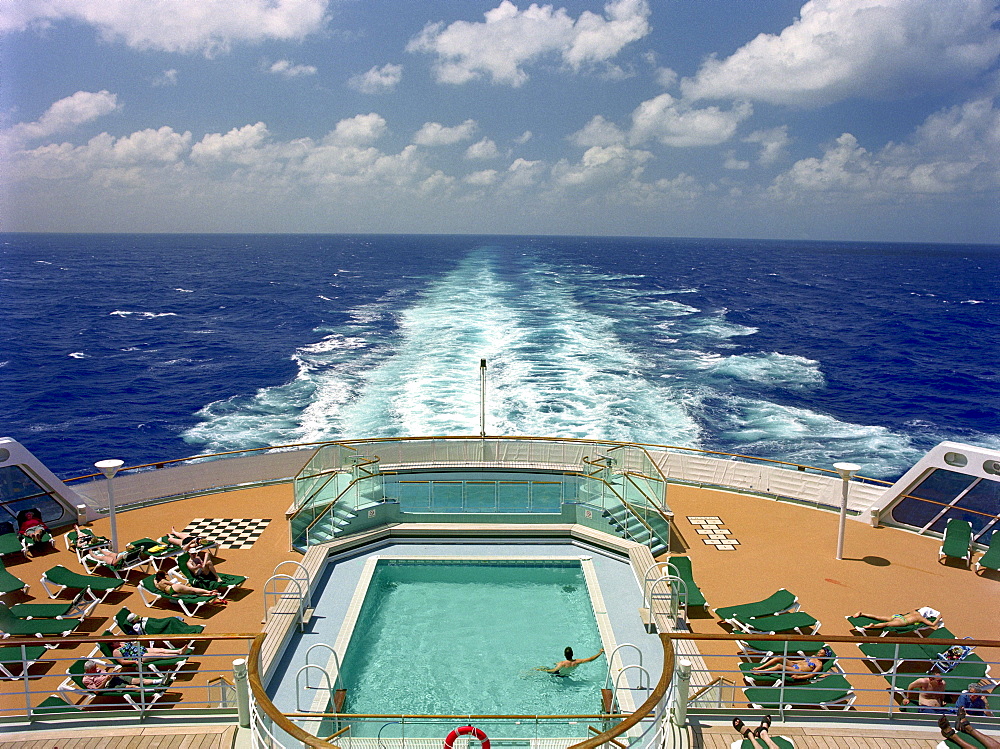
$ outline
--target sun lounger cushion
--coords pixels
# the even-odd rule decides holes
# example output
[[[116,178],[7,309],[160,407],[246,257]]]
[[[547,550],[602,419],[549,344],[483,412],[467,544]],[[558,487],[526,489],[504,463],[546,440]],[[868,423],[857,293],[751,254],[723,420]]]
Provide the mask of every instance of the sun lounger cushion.
[[[205,630],[204,625],[187,624],[180,617],[172,616],[171,617],[153,618],[149,617],[141,618],[143,634],[152,635],[176,635],[199,634]],[[115,620],[120,630],[124,633],[135,632],[133,624],[128,621],[128,617],[131,613],[128,608],[123,607],[115,616]]]
[[[59,564],[44,573],[43,578],[56,585],[76,589],[87,589],[93,591],[109,591],[118,589],[124,584],[124,580],[82,574],[71,571]]]
[[[43,646],[31,646],[22,648],[21,646],[9,646],[0,648],[0,671],[8,678],[13,679],[22,674],[24,669],[40,659],[47,649]]]
[[[785,589],[780,589],[766,599],[760,601],[715,609],[715,614],[725,621],[735,617],[748,618],[773,615],[790,610],[797,602],[797,597]]]
[[[33,713],[49,714],[54,713],[82,712],[83,708],[78,707],[67,702],[61,697],[57,695],[51,695],[36,707],[32,709]]]
[[[943,540],[939,553],[939,559],[949,558],[956,558],[970,561],[970,553],[972,530],[971,524],[967,521],[951,518],[947,523]]]
[[[667,561],[670,574],[675,575],[684,581],[687,594],[687,598],[686,603],[689,608],[702,607],[707,607],[707,602],[702,592],[694,580],[692,570],[691,561],[688,556],[671,556]]]
[[[17,618],[5,604],[0,603],[0,632],[13,636],[31,636],[60,635],[65,636],[74,631],[81,623],[82,619],[35,619],[29,620]]]
[[[989,546],[984,555],[977,560],[976,565],[977,574],[984,569],[995,571],[1000,571],[1000,532],[994,531],[991,537]]]
[[[788,612],[771,616],[757,617],[746,619],[734,617],[736,625],[745,631],[772,634],[784,632],[809,630],[814,633],[819,626],[819,621],[805,612],[799,611],[797,612]]]
[[[738,739],[731,744],[731,749],[767,749],[770,745],[766,744],[762,739]],[[795,749],[795,745],[791,739],[780,736],[770,736],[771,741],[781,749]]]
[[[27,603],[15,604],[10,607],[10,611],[15,617],[23,619],[56,619],[68,616],[76,609],[76,602],[59,602],[50,604],[42,603]]]
[[[752,657],[762,657],[774,655],[782,655],[786,654],[785,641],[775,640],[764,640],[758,641],[746,640],[740,642],[745,653]],[[826,647],[826,643],[798,642],[788,641],[787,654],[793,657],[798,654],[807,655],[814,655]]]
[[[24,590],[29,586],[21,580],[5,569],[2,561],[0,561],[0,594],[4,594],[20,590]]]
[[[24,551],[17,534],[13,533],[0,534],[0,556],[16,553],[21,553]]]

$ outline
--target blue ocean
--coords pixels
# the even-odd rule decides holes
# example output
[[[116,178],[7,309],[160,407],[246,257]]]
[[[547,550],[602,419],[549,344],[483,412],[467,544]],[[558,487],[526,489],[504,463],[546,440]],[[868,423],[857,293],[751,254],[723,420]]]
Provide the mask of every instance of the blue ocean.
[[[35,235],[0,234],[0,306],[3,323],[0,357],[2,434],[20,440],[62,478],[93,472],[93,461],[116,456],[131,465],[218,451],[339,438],[479,434],[479,359],[487,359],[487,433],[600,438],[694,447],[822,466],[842,459],[860,463],[864,475],[895,479],[932,445],[947,439],[1000,448],[1000,247],[785,241],[622,238],[338,235]]]

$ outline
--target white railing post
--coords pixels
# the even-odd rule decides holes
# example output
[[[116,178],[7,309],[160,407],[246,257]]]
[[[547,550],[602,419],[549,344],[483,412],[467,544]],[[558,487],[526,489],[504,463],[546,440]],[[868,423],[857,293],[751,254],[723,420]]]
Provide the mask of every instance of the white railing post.
[[[250,728],[250,707],[248,673],[247,664],[245,659],[237,659],[233,661],[233,671],[239,724],[241,728]]]
[[[686,659],[680,659],[678,663],[675,694],[674,715],[674,721],[676,725],[682,726],[686,725],[686,716],[689,692],[692,664],[690,660]]]

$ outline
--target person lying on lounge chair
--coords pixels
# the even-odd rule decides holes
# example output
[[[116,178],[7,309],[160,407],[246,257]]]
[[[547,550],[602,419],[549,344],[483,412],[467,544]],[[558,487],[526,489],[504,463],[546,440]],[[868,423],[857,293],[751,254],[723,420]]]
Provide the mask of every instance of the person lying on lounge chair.
[[[197,541],[187,547],[188,552],[187,567],[196,582],[203,582],[207,584],[219,582],[221,578],[216,571],[208,550],[197,551]]]
[[[824,654],[822,650],[818,656],[803,658],[796,658],[776,656],[762,662],[751,670],[756,673],[779,672],[785,672],[787,677],[792,680],[808,680],[823,668],[823,658]]]
[[[965,715],[964,710],[959,708],[959,716],[954,728],[951,727],[947,718],[942,716],[937,720],[943,737],[966,749],[977,749],[974,745],[964,740],[957,732],[960,732],[972,737],[987,749],[1000,749],[1000,741],[983,734],[972,726]]]
[[[115,552],[108,548],[97,548],[88,552],[87,556],[91,559],[102,564],[112,566],[121,562],[130,554],[135,552],[131,549],[120,552]]]
[[[115,689],[125,686],[156,686],[162,684],[162,679],[143,679],[136,676],[125,675],[120,673],[114,668],[106,667],[96,660],[91,659],[86,662],[82,679],[83,684],[88,690]]]
[[[23,518],[20,523],[18,530],[19,534],[28,538],[35,542],[39,541],[49,531],[47,527],[40,517],[32,510],[26,510],[23,514]]]
[[[734,728],[744,739],[752,741],[755,738],[764,742],[767,747],[774,749],[780,749],[779,745],[772,740],[769,735],[769,729],[772,722],[770,715],[765,715],[762,719],[759,727],[751,731],[739,717],[733,718],[732,723]]]
[[[166,573],[162,571],[157,571],[154,577],[154,585],[160,591],[168,595],[184,595],[207,596],[220,597],[220,592],[196,587],[177,581],[171,581],[166,578]],[[222,604],[226,603],[225,599],[220,598],[218,602]]]
[[[110,642],[114,658],[121,663],[137,663],[142,659],[176,658],[188,654],[185,650],[172,648],[150,647],[138,642],[127,642]]]
[[[865,617],[878,620],[879,621],[862,626],[866,630],[879,630],[894,627],[901,627],[912,624],[924,624],[932,627],[938,614],[934,609],[925,606],[902,614],[895,614],[888,616],[869,614],[858,612],[854,617]]]
[[[70,545],[70,550],[77,551],[108,543],[108,539],[98,535],[91,529],[87,527],[82,527],[78,524],[74,524],[74,530],[76,534],[76,539]]]

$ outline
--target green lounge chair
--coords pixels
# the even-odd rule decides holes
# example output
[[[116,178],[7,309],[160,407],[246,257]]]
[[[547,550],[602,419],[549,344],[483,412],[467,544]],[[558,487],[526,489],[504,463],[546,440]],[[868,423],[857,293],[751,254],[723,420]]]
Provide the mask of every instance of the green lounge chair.
[[[155,575],[149,575],[141,580],[138,590],[146,606],[150,607],[160,599],[179,605],[184,612],[186,616],[194,616],[204,604],[217,601],[217,596],[206,596],[179,594],[167,594],[156,588],[154,581]]]
[[[933,624],[928,625],[921,622],[895,627],[888,627],[877,630],[864,630],[865,625],[877,623],[881,620],[865,616],[849,616],[845,617],[854,630],[865,636],[871,636],[877,632],[878,636],[894,636],[913,633],[923,637],[926,630],[935,630],[943,625],[943,616],[934,617],[927,617]]]
[[[740,670],[746,684],[753,686],[770,686],[782,680],[788,685],[796,685],[814,681],[832,672],[843,673],[831,648],[820,657],[822,661],[820,671],[812,672],[809,679],[792,679],[793,672],[770,671],[766,672],[754,672],[753,668],[759,664],[755,662],[745,662],[740,664]]]
[[[971,548],[972,526],[968,521],[953,518],[948,521],[939,554],[939,562],[951,558],[963,560],[967,565],[971,563]]]
[[[2,561],[0,561],[0,594],[4,594],[20,590],[28,592],[29,586],[11,573],[7,571]]]
[[[28,646],[23,648],[19,646],[0,647],[0,671],[7,679],[20,679],[27,673],[31,665],[38,661],[47,650],[45,646]],[[16,667],[17,674],[12,670]]]
[[[729,620],[736,627],[747,633],[774,634],[796,631],[802,634],[814,635],[819,630],[821,623],[810,615],[802,611],[788,612],[769,616],[749,618],[735,617]]]
[[[761,601],[719,608],[715,609],[715,613],[721,620],[731,622],[738,617],[744,619],[774,615],[798,609],[798,598],[785,589],[780,589],[769,597]]]
[[[17,618],[5,604],[0,603],[0,631],[6,636],[35,636],[40,638],[48,635],[67,636],[79,626],[82,620],[77,618],[65,619],[35,619],[29,620]]]
[[[815,655],[827,646],[823,642],[803,642],[763,640],[759,641],[747,640],[736,641],[746,657],[753,658],[763,658],[786,654],[792,657]]]
[[[950,647],[936,642],[942,639],[953,639],[955,635],[946,628],[942,627],[933,632],[926,638],[905,644],[895,645],[876,642],[859,644],[859,648],[866,657],[865,659],[882,675],[890,674],[904,662],[925,662],[928,667],[935,658]]]
[[[123,667],[126,674],[140,674],[146,677],[157,677],[161,678],[169,675],[173,675],[188,662],[187,656],[182,656],[162,658],[142,658],[141,669],[135,662],[115,658],[111,642],[102,642],[97,644],[101,655],[109,661]],[[102,633],[102,637],[115,637],[113,632],[107,630]],[[143,645],[148,646],[150,642]]]
[[[679,555],[668,557],[667,564],[670,574],[683,580],[686,593],[686,604],[688,608],[701,607],[708,611],[708,604],[700,588],[695,582],[693,577],[691,561],[688,556]]]
[[[106,688],[91,690],[84,685],[83,680],[85,665],[88,659],[79,659],[71,665],[67,672],[68,678],[59,687],[59,693],[74,693],[86,695],[88,702],[96,696],[111,697],[120,697],[132,707],[137,710],[148,709],[160,699],[165,692],[169,682],[156,686],[149,686],[145,687],[133,686]],[[102,661],[103,666],[107,664]]]
[[[218,572],[219,580],[213,581],[195,577],[187,566],[190,558],[189,553],[184,553],[177,558],[177,566],[174,570],[183,576],[183,581],[190,585],[219,592],[222,599],[231,591],[246,582],[248,577]]]
[[[18,618],[27,620],[36,619],[62,619],[76,616],[77,602],[44,603],[21,603],[10,606],[11,613]]]
[[[1000,532],[994,531],[991,537],[989,546],[986,552],[976,561],[975,570],[977,574],[982,574],[984,569],[991,570],[995,572],[1000,571]]]
[[[768,745],[761,739],[744,739],[733,742],[730,749],[767,749]],[[771,736],[769,732],[770,740],[781,749],[795,749],[795,745],[790,738],[779,736]]]
[[[43,573],[40,581],[50,598],[54,599],[63,591],[67,589],[76,589],[92,598],[95,605],[105,599],[109,593],[124,585],[124,580],[74,573],[60,564]]]
[[[32,708],[32,714],[48,714],[79,713],[84,709],[67,702],[62,696],[52,694],[36,707]]]
[[[974,748],[975,749],[985,749],[984,745],[976,739],[970,735],[962,732],[957,732],[955,735],[963,740],[965,744]],[[945,745],[949,749],[962,749],[962,746],[951,739],[947,739],[937,746]]]
[[[172,616],[171,617],[155,618],[146,617],[138,619],[142,630],[141,634],[152,635],[190,635],[202,633],[205,629],[204,625],[194,625],[185,623],[180,617]],[[134,624],[128,620],[133,615],[127,607],[123,607],[115,616],[113,628],[117,627],[119,631],[125,634],[133,633],[140,634],[134,630]]]
[[[0,534],[0,556],[4,556],[16,553],[21,554],[25,552],[16,533],[7,533],[5,534]]]
[[[744,694],[755,709],[767,709],[776,710],[784,706],[796,706],[844,709],[851,707],[856,698],[850,683],[842,674],[830,674],[817,681],[806,685],[787,686],[753,687],[744,688]]]

